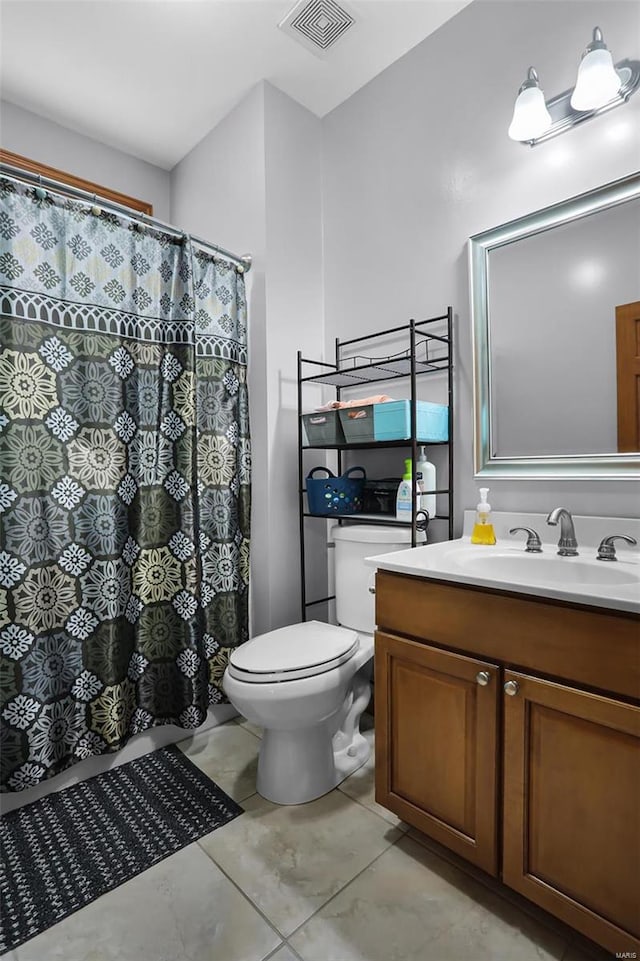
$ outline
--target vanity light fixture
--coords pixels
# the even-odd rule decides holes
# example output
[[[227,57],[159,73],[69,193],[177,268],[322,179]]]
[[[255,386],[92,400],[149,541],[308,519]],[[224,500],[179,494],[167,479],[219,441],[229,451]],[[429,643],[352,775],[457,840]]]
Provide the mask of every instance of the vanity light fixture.
[[[612,56],[603,40],[603,36],[600,28],[596,27],[593,32],[593,39],[584,52],[579,67],[576,85],[570,99],[570,106],[577,111],[595,110],[603,106],[613,99],[618,93],[622,84],[621,77],[614,68]]]
[[[575,125],[614,108],[626,102],[640,85],[640,62],[624,60],[614,66],[612,56],[605,43],[600,27],[593,29],[593,38],[584,52],[580,64],[575,88],[546,101],[540,87],[537,73],[533,67],[529,68],[527,78],[520,88],[515,104],[513,117],[508,133],[511,139],[533,146],[566,131]]]
[[[528,71],[527,78],[521,86],[515,103],[513,117],[508,132],[510,138],[517,141],[527,141],[542,136],[552,124],[552,119],[546,105],[543,92],[540,87],[536,70],[531,66]]]

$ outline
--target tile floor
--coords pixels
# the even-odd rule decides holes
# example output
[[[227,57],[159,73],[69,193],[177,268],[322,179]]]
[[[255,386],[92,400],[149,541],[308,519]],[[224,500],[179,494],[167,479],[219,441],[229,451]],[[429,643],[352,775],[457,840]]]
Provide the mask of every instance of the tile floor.
[[[254,792],[260,732],[240,718],[179,743],[184,752],[246,810],[243,815],[80,910],[47,931],[4,956],[11,961],[341,961],[591,961],[598,957],[560,926],[533,917],[475,881],[419,842],[420,837],[374,801],[373,759],[329,795],[303,806],[283,807],[269,803]]]

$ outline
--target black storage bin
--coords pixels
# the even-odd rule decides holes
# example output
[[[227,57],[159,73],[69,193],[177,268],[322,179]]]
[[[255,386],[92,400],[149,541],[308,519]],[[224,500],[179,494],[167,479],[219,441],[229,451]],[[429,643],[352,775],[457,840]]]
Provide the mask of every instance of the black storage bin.
[[[394,516],[396,512],[396,496],[402,478],[387,478],[383,479],[367,479],[364,484],[363,501],[363,513]]]

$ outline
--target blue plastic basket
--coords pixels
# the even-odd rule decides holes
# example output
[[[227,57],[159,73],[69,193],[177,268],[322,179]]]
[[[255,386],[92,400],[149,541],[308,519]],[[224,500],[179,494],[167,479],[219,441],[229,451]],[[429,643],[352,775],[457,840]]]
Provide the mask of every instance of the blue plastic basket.
[[[357,513],[363,511],[363,499],[366,474],[364,467],[351,467],[337,478],[328,468],[320,466],[312,469],[307,476],[306,481],[307,496],[309,511],[312,515],[326,516]],[[318,471],[323,471],[327,476],[320,478],[313,477]],[[356,471],[361,471],[361,477],[353,477],[349,476]]]

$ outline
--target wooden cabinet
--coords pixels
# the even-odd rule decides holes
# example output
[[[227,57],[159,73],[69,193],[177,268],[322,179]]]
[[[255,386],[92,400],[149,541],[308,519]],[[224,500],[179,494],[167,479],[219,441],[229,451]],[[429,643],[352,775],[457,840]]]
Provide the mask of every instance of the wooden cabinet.
[[[480,867],[613,952],[640,952],[640,619],[635,615],[583,608],[378,571],[376,607],[376,799],[406,821]]]
[[[385,762],[376,765],[376,798],[394,812],[493,875],[497,869],[496,803],[496,770],[498,686],[499,672],[496,665],[379,632],[376,638],[375,675],[378,754]]]
[[[515,695],[504,697],[503,881],[612,951],[638,951],[640,934],[640,707],[513,672],[505,672],[505,682],[518,685]]]

